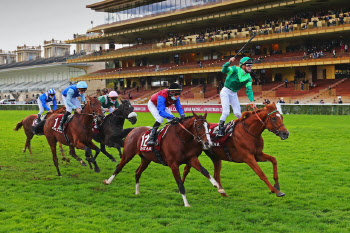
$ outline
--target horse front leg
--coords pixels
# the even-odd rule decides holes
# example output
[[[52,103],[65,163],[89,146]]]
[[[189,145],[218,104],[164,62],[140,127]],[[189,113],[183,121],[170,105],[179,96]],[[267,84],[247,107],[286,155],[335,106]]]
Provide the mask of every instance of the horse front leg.
[[[81,158],[76,155],[75,148],[73,146],[69,146],[70,150],[70,155],[74,157],[82,166],[87,166],[87,165]]]
[[[272,163],[273,167],[273,177],[275,181],[274,187],[279,191],[280,191],[280,188],[278,180],[277,163],[277,161],[275,157],[269,155],[264,153],[265,152],[262,152],[261,157],[260,156],[259,161],[263,162],[268,161],[270,161]]]
[[[106,147],[105,144],[101,143],[100,144],[101,148],[101,152],[107,156],[112,162],[116,162],[116,159],[110,154],[106,151]]]
[[[249,155],[245,158],[244,162],[248,164],[255,172],[260,178],[260,179],[264,181],[271,191],[271,192],[276,193],[276,196],[279,197],[286,195],[284,193],[279,191],[274,187],[271,184],[268,180],[266,176],[261,169],[258,164],[254,157],[254,155]]]
[[[143,171],[147,168],[150,163],[150,161],[143,157],[141,157],[141,163],[137,170],[136,169],[135,176],[136,185],[135,190],[135,195],[138,195],[140,193],[139,190],[139,180],[141,176]]]
[[[179,170],[179,166],[177,164],[173,163],[168,166],[171,168],[174,177],[179,189],[179,191],[182,196],[184,202],[184,206],[187,207],[191,207],[188,202],[185,193],[185,188],[183,183],[181,179],[180,171]]]
[[[214,187],[216,187],[218,192],[221,194],[226,194],[225,191],[219,184],[209,173],[200,163],[198,159],[198,157],[193,157],[189,162],[192,167],[193,167],[206,177],[208,178],[211,183],[212,183]]]

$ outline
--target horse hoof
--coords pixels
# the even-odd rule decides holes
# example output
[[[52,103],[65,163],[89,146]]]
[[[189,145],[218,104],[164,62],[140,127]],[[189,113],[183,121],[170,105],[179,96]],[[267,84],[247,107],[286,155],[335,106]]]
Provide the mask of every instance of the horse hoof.
[[[100,169],[98,168],[96,168],[94,169],[96,173],[99,173],[100,171]]]
[[[111,159],[112,162],[118,162],[114,159]]]
[[[227,197],[227,194],[225,193],[221,193],[221,196],[226,197]]]
[[[62,161],[66,161],[67,160],[64,156],[62,159]]]
[[[23,151],[24,154],[26,150],[25,149],[21,150]]]
[[[81,166],[87,166],[87,164],[83,161],[79,162],[81,163]]]
[[[218,192],[222,194],[226,193],[225,192],[224,189],[218,189]]]
[[[191,205],[185,205],[185,207],[191,207]]]
[[[280,197],[285,196],[285,193],[281,192],[279,192],[275,194],[277,195],[275,196]]]
[[[108,185],[109,185],[108,180],[105,180],[104,179],[103,184]]]

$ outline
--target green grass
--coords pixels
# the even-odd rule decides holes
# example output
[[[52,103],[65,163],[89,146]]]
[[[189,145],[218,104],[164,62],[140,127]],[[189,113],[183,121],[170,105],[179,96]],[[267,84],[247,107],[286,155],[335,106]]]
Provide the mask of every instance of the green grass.
[[[185,184],[187,198],[193,208],[185,208],[170,169],[161,165],[152,163],[142,176],[140,182],[140,195],[134,196],[135,186],[134,173],[140,162],[138,155],[128,164],[109,187],[101,183],[112,174],[116,165],[101,153],[97,160],[102,172],[98,174],[86,167],[82,167],[72,157],[70,164],[63,163],[59,155],[60,169],[63,177],[58,177],[45,136],[35,137],[32,141],[32,156],[27,152],[22,154],[25,138],[23,130],[16,132],[12,130],[18,122],[26,116],[37,112],[21,111],[1,111],[0,120],[0,136],[1,140],[0,161],[0,232],[185,232],[350,232],[350,188],[349,184],[350,116],[326,116],[284,115],[284,122],[291,134],[288,140],[283,141],[268,131],[264,132],[265,152],[277,158],[281,190],[287,195],[278,199],[247,165],[223,162],[222,183],[229,197],[223,198],[203,175],[193,169],[189,175]],[[137,126],[153,124],[153,118],[148,113],[139,113]],[[199,159],[204,166],[213,176],[213,166],[209,158],[203,154]],[[259,163],[268,178],[272,182],[272,163]],[[208,114],[208,122],[218,122],[219,114]],[[117,149],[107,149],[117,158]],[[83,151],[77,151],[81,158],[85,157]],[[64,147],[68,157],[68,147]],[[127,122],[126,127],[132,126]]]

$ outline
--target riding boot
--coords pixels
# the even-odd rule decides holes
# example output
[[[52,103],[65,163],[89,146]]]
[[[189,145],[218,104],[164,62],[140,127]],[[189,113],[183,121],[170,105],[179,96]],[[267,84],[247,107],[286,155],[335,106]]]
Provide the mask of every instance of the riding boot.
[[[59,130],[63,132],[63,128],[66,121],[68,117],[71,113],[67,111],[63,116],[58,129]]]
[[[225,132],[224,126],[225,122],[225,121],[220,120],[219,125],[219,129],[217,135],[217,137],[221,137],[224,136]]]
[[[41,114],[39,114],[37,115],[36,124],[40,123],[41,119],[39,118],[41,118]]]
[[[159,127],[161,123],[160,123],[156,121],[155,124],[154,124],[151,132],[150,135],[147,145],[150,146],[154,146],[158,143],[156,141],[157,137],[157,133],[158,127]]]

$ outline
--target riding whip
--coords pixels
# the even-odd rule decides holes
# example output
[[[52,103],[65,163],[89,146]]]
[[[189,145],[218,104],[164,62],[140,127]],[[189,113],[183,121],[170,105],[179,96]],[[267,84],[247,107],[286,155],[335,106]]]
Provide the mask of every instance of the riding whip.
[[[236,57],[245,47],[256,35],[256,33],[253,33],[253,35],[245,45],[238,51],[234,57],[235,59]]]

